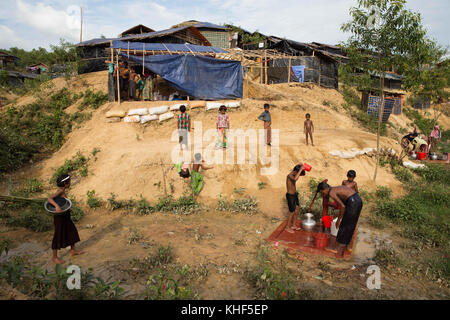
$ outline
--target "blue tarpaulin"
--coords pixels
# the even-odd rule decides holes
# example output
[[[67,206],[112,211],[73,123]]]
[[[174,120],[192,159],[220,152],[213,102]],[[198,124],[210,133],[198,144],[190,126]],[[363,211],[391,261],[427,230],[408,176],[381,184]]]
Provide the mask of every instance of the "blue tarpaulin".
[[[241,98],[243,93],[243,85],[241,63],[237,61],[224,60],[201,56],[187,55],[153,55],[144,57],[144,67],[159,75],[168,82],[173,87],[183,92],[192,97],[200,99],[210,99],[214,100],[225,99],[234,99]],[[143,64],[143,56],[128,55],[125,53],[121,53],[122,56],[132,61],[141,65]]]
[[[298,80],[298,82],[303,83],[304,81],[304,73],[305,67],[304,65],[300,65],[298,66],[291,66],[291,68],[295,76]]]

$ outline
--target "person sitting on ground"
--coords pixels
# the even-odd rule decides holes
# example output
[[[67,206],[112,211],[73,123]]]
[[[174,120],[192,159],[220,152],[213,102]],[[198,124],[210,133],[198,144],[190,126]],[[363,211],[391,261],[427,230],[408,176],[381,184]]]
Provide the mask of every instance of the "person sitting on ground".
[[[264,123],[264,127],[266,139],[266,143],[269,147],[271,144],[271,115],[269,109],[270,107],[268,103],[264,104],[264,112],[263,112],[259,115],[257,119],[262,120]]]
[[[362,209],[363,203],[358,193],[353,189],[346,186],[331,187],[326,183],[320,182],[316,190],[321,193],[323,197],[329,196],[335,200],[339,204],[340,208],[338,219],[336,223],[336,228],[339,228],[336,240],[338,246],[336,256],[338,258],[343,258],[346,247],[351,241]]]
[[[356,181],[353,180],[356,178],[356,172],[353,170],[349,170],[347,174],[347,180],[342,181],[342,185],[345,186],[346,186],[352,189],[356,192],[359,192],[358,189]]]
[[[199,173],[200,169],[207,170],[215,168],[213,166],[209,167],[204,165],[205,161],[203,160],[201,155],[200,153],[196,153],[194,157],[194,163],[192,168],[191,181],[191,185],[194,195],[198,195],[202,189],[203,185],[203,176]]]
[[[304,122],[304,132],[306,135],[306,145],[308,145],[308,134],[311,140],[311,145],[314,146],[313,140],[313,136],[312,135],[314,131],[314,126],[312,120],[310,119],[310,115],[308,112],[306,115],[306,119]]]
[[[296,183],[300,176],[305,176],[305,171],[304,167],[302,163],[298,163],[293,169],[286,177],[286,187],[287,189],[286,198],[289,210],[289,214],[285,230],[290,233],[294,233],[294,230],[301,230],[296,225],[297,218],[299,214],[299,206],[298,193],[296,189]]]
[[[55,207],[56,211],[54,215],[54,234],[52,242],[53,257],[52,260],[55,264],[62,264],[66,262],[59,258],[56,251],[71,245],[70,256],[78,255],[85,252],[77,250],[76,251],[75,244],[80,241],[79,235],[77,229],[71,219],[69,210],[63,213],[60,206],[56,203],[54,199],[60,197],[66,198],[66,190],[70,188],[71,182],[69,174],[62,174],[57,179],[58,190],[55,194],[47,199],[48,202]]]

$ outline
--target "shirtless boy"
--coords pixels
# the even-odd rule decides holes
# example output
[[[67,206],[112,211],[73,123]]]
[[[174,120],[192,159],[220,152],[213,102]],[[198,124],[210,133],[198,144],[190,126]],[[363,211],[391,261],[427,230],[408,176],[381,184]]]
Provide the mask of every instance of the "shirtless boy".
[[[363,204],[359,194],[355,190],[345,186],[331,187],[323,181],[318,185],[317,189],[324,197],[329,196],[333,198],[340,206],[340,210],[336,224],[336,228],[339,228],[336,239],[338,246],[336,256],[338,258],[344,258],[344,252],[347,246],[351,242],[362,208]]]
[[[354,180],[356,176],[356,172],[353,170],[349,170],[347,174],[347,180],[342,181],[342,185],[345,186],[346,186],[352,189],[356,192],[359,192],[358,189],[357,183]]]
[[[304,122],[304,132],[306,136],[306,145],[308,145],[308,134],[310,138],[312,146],[314,146],[312,133],[314,132],[314,126],[312,120],[310,119],[310,115],[308,112],[306,115],[306,119]]]
[[[299,206],[298,193],[296,190],[296,182],[300,176],[304,176],[305,172],[304,167],[302,163],[298,163],[293,169],[286,177],[286,186],[287,190],[286,197],[290,214],[289,215],[287,223],[285,230],[290,233],[294,233],[294,230],[301,230],[296,226],[296,222],[299,212]]]

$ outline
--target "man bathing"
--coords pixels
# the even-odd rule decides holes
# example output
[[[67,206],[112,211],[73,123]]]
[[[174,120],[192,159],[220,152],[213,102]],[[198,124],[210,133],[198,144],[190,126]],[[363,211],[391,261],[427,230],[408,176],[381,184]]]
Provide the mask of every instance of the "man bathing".
[[[296,230],[301,230],[296,225],[296,221],[299,214],[299,206],[298,193],[296,190],[296,182],[300,176],[305,176],[305,170],[303,164],[299,162],[293,169],[286,177],[286,189],[287,187],[286,199],[288,204],[289,212],[290,212],[285,230],[290,233],[292,233]]]
[[[343,258],[345,249],[352,239],[363,205],[362,201],[359,195],[355,190],[346,186],[330,187],[326,182],[320,182],[317,189],[322,195],[324,197],[330,196],[340,205],[340,209],[336,226],[339,230],[335,241],[338,243],[338,247],[336,255],[337,258]]]

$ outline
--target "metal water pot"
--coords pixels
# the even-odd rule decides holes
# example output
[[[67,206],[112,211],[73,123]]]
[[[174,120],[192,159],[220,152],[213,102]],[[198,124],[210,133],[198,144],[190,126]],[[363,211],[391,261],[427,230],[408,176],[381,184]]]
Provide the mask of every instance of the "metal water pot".
[[[438,159],[438,155],[437,154],[433,152],[434,153],[431,153],[430,159],[433,160],[437,160]]]
[[[314,228],[316,224],[316,221],[312,218],[315,216],[311,213],[306,213],[305,215],[306,219],[302,220],[302,226],[304,230],[308,231],[312,231]]]
[[[416,160],[417,158],[417,154],[413,151],[411,155],[411,159]]]

